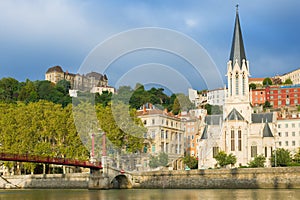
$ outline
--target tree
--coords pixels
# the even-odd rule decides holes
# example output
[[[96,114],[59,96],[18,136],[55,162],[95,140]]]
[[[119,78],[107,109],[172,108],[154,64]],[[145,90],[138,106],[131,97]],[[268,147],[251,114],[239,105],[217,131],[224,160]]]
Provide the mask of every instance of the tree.
[[[223,167],[227,165],[226,158],[227,158],[227,154],[223,151],[221,151],[214,157],[217,162],[218,165],[220,165],[220,167]]]
[[[298,148],[298,152],[294,155],[294,160],[293,158],[294,162],[299,163],[300,163],[300,148]]]
[[[235,156],[232,154],[227,155],[224,151],[220,151],[214,158],[216,159],[218,165],[220,165],[220,167],[223,167],[230,164],[230,165],[234,165],[235,164],[237,160],[236,156]]]
[[[278,149],[273,151],[271,158],[271,163],[273,167],[275,166],[279,166],[284,167],[282,166],[287,166],[291,163],[292,159],[289,151],[285,149],[281,148]]]
[[[141,119],[137,118],[135,109],[130,109],[129,106],[121,102],[113,102],[106,107],[98,104],[96,107],[96,112],[101,128],[106,134],[108,138],[117,148],[122,149],[126,148],[125,152],[126,151],[132,152],[141,151],[143,144],[143,135],[146,131],[146,128],[144,128]]]
[[[234,166],[237,161],[236,155],[235,157],[231,152],[227,157],[226,160],[226,164],[229,165],[229,164],[233,166],[233,164]]]
[[[255,83],[251,83],[250,85],[249,83],[249,89],[252,89],[253,90],[257,88],[256,84]]]
[[[222,112],[222,106],[214,105],[206,104],[204,108],[207,110],[207,114],[210,115],[218,114],[222,114],[223,110]]]
[[[95,94],[95,102],[96,104],[99,103],[103,105],[103,106],[107,106],[111,101],[112,95],[112,93],[107,91],[103,91],[103,93],[101,95],[98,93]]]
[[[268,77],[264,79],[263,82],[263,86],[268,85],[272,85],[272,80]]]
[[[263,104],[263,108],[271,108],[272,106],[269,101],[265,101],[264,106]]]
[[[261,155],[256,155],[258,156],[255,156],[253,160],[248,163],[249,167],[252,168],[264,167],[264,164],[266,160],[265,156]]]
[[[163,152],[162,152],[157,156],[152,156],[151,154],[150,158],[149,163],[150,168],[156,168],[160,166],[166,166],[168,163],[168,154],[167,154]]]
[[[291,79],[289,78],[285,80],[284,85],[292,85],[293,83]]]
[[[23,86],[21,88],[19,93],[18,100],[23,101],[26,103],[33,102],[35,102],[39,100],[39,95],[38,95],[36,86],[33,82],[28,79],[27,79]]]
[[[193,156],[188,155],[184,157],[183,160],[184,164],[186,165],[191,169],[197,169],[198,167],[198,162],[197,158],[196,158]]]
[[[16,79],[12,78],[8,77],[10,78],[2,78],[0,81],[0,100],[6,102],[12,102],[16,100],[17,100],[19,88],[20,88],[20,84]]]

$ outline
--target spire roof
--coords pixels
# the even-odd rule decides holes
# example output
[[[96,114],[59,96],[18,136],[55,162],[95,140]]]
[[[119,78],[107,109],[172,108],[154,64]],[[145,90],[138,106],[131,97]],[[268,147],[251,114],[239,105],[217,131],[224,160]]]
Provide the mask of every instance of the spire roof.
[[[244,121],[244,117],[234,108],[232,110],[228,115],[225,120],[225,121],[230,120],[228,121],[233,120]]]
[[[241,69],[242,66],[242,61],[244,58],[246,62],[246,58],[244,46],[242,35],[241,27],[240,24],[238,8],[238,4],[236,10],[236,15],[234,31],[233,36],[232,44],[230,56],[230,60],[232,61],[232,65],[234,66],[236,59],[239,65]]]
[[[271,130],[267,122],[266,121],[263,131],[263,137],[273,137],[272,131]]]
[[[201,138],[202,139],[207,139],[208,138],[207,133],[207,126],[209,125],[205,125]]]

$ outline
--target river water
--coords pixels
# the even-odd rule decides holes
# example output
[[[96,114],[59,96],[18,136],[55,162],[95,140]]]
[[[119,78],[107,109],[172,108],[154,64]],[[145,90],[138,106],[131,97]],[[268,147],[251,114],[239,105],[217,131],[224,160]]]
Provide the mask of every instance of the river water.
[[[137,200],[198,200],[207,199],[218,200],[216,199],[229,200],[277,200],[296,199],[300,199],[300,189],[235,189],[166,189],[142,189],[120,190],[68,190],[70,189],[62,190],[41,190],[31,190],[27,189],[25,190],[0,190],[0,200],[60,200],[58,199],[67,200]]]

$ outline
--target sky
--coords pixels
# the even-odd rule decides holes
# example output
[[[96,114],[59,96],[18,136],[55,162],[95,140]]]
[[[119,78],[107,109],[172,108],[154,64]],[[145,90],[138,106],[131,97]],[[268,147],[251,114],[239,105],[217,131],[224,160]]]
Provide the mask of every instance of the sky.
[[[249,60],[251,77],[265,77],[288,72],[300,68],[300,21],[300,0],[225,0],[163,0],[113,0],[109,1],[99,0],[29,0],[25,1],[15,0],[0,0],[0,78],[7,77],[12,77],[20,81],[31,80],[43,80],[47,69],[55,65],[61,65],[63,70],[75,73],[80,72],[97,48],[110,39],[117,40],[122,33],[147,27],[154,27],[162,30],[162,39],[169,40],[164,34],[175,36],[182,35],[189,39],[181,43],[183,39],[176,40],[172,39],[170,45],[179,46],[175,51],[188,50],[192,40],[201,46],[211,60],[215,65],[221,79],[225,82],[225,74],[231,46],[236,9],[235,5],[239,3],[239,13],[247,59]],[[159,44],[153,49],[145,48],[118,55],[106,68],[100,67],[102,73],[107,73],[109,84],[116,87],[121,84],[134,84],[124,81],[139,77],[138,82],[145,78],[162,76],[163,78],[147,82],[172,88],[171,84],[177,84],[177,90],[187,90],[186,86],[200,90],[206,87],[211,76],[199,77],[193,68],[193,64],[180,54],[162,49]],[[129,41],[125,39],[109,47],[105,53],[116,53],[116,50],[131,42],[135,42],[135,38]],[[106,56],[97,54],[97,62],[102,63],[102,59]],[[161,69],[161,73],[150,73]],[[178,84],[185,80],[187,84]],[[143,37],[138,35],[136,41]],[[157,37],[151,40],[158,42]],[[90,67],[93,71],[98,69]],[[193,46],[189,51],[194,51]],[[171,81],[175,77],[175,83]],[[162,79],[170,83],[164,83]],[[167,75],[169,70],[171,75]]]

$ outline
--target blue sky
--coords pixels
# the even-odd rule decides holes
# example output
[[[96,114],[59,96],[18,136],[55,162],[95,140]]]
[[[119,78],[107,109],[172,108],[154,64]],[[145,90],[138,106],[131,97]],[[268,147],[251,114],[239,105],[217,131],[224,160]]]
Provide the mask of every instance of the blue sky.
[[[77,72],[89,52],[102,42],[113,35],[135,28],[152,27],[166,28],[180,32],[190,37],[200,44],[208,53],[215,63],[223,79],[230,51],[235,15],[235,5],[239,3],[239,11],[246,51],[246,55],[250,63],[250,70],[252,77],[259,77],[272,76],[276,74],[282,74],[300,67],[300,14],[299,10],[300,0],[241,0],[237,1],[225,0],[194,0],[190,1],[170,0],[134,0],[128,1],[116,0],[112,1],[80,0],[29,0],[25,1],[11,0],[0,0],[0,77],[13,77],[23,82],[26,78],[33,80],[43,80],[46,70],[53,65],[59,65],[70,72]],[[126,71],[130,68],[130,61],[135,59],[130,57],[117,61],[112,69],[107,71],[109,80],[116,82],[115,77],[120,76],[118,67],[127,66]],[[144,64],[150,63],[149,54],[155,57],[159,57],[156,52],[145,51],[143,55],[137,53],[136,57],[148,56]],[[191,86],[199,90],[203,85],[201,81],[191,78]],[[182,67],[186,67],[184,61],[178,61]],[[159,62],[162,58],[155,58],[153,62]],[[166,60],[170,56],[163,55]],[[173,62],[167,62],[170,67]],[[143,60],[137,64],[143,64]],[[169,58],[174,61],[178,59]]]

